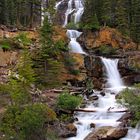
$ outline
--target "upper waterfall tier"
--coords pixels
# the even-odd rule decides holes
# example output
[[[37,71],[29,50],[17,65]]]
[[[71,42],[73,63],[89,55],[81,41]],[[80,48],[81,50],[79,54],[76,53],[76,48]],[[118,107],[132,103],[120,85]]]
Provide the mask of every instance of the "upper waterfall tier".
[[[107,76],[107,87],[111,88],[115,88],[118,87],[116,88],[124,86],[123,82],[120,75],[117,67],[118,65],[118,59],[111,59],[103,58],[104,57],[101,58],[104,65],[105,65]]]
[[[83,1],[81,0],[69,0],[68,5],[68,6],[67,10],[65,14],[65,18],[64,25],[63,24],[64,28],[68,23],[68,17],[71,13],[74,18],[74,22],[76,25],[79,21],[80,23],[80,20],[84,12],[84,10]],[[75,6],[73,6],[74,3]]]
[[[83,32],[79,32],[75,30],[67,30],[67,33],[66,33],[69,39],[71,40],[68,46],[71,52],[74,53],[86,54],[83,50],[81,46],[76,40],[82,33]]]
[[[66,33],[69,39],[74,38],[78,39],[77,38],[79,37],[81,37],[79,36],[83,33],[75,30],[67,30],[67,33]]]

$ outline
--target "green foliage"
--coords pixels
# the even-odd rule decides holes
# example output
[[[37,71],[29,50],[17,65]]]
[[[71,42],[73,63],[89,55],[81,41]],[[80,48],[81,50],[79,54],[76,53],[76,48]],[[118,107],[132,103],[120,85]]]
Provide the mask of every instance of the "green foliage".
[[[59,118],[60,121],[65,122],[69,122],[71,119],[72,118],[71,115],[67,114],[61,114],[61,116]]]
[[[47,135],[46,133],[47,137],[47,140],[60,140],[58,137],[58,135],[54,130],[48,129],[47,130]]]
[[[87,79],[86,83],[86,87],[89,92],[91,92],[92,91],[94,87],[92,79]]]
[[[31,105],[20,108],[16,106],[12,106],[8,108],[2,120],[1,131],[3,131],[5,135],[6,136],[8,140],[11,137],[16,140],[28,140],[32,139],[37,140],[44,139],[46,136],[46,131],[45,124],[56,120],[56,116],[55,112],[43,104],[34,104],[32,105]]]
[[[110,46],[106,45],[103,45],[99,47],[100,48],[95,49],[95,52],[99,53],[101,55],[112,55],[116,53],[116,49]]]
[[[33,84],[35,80],[35,76],[34,72],[32,68],[32,62],[30,57],[30,53],[25,50],[21,56],[16,69],[17,73],[13,72],[12,71],[8,83],[4,85],[0,85],[0,89],[2,93],[8,93],[10,95],[12,104],[22,106],[20,105],[27,104],[31,99],[31,93],[30,95],[31,84]]]
[[[11,45],[9,40],[7,39],[5,39],[0,42],[0,46],[4,51],[8,50],[7,51],[11,49]]]
[[[74,22],[70,22],[66,25],[67,29],[76,29],[74,30],[78,29],[79,25],[80,24],[75,24]]]
[[[15,38],[15,40],[24,45],[25,46],[26,46],[30,45],[32,41],[30,41],[32,40],[27,37],[27,33],[22,33],[18,34]]]
[[[75,69],[76,61],[72,56],[68,55],[67,56],[66,58],[65,56],[65,62],[64,60],[65,65],[68,70],[70,74],[77,75],[81,72],[80,71],[79,69]]]
[[[140,83],[136,83],[138,84],[134,84],[134,88],[135,87],[139,89],[140,89]]]
[[[36,73],[39,73],[37,77],[38,80],[37,80],[39,84],[41,84],[46,87],[57,87],[61,85],[62,83],[61,77],[60,75],[62,71],[62,69],[61,54],[62,56],[64,51],[65,53],[67,50],[65,46],[65,42],[61,40],[55,41],[53,39],[53,35],[55,34],[55,30],[54,30],[52,25],[49,23],[48,18],[49,17],[45,17],[44,23],[40,30],[40,40],[41,48],[39,54],[39,61],[36,62],[36,65],[38,65],[38,68],[36,69]]]
[[[80,70],[74,69],[73,69],[69,72],[74,75],[79,75],[80,74]]]
[[[28,50],[24,50],[22,54],[21,55],[20,59],[17,66],[18,68],[18,70],[19,78],[26,82],[26,84],[31,85],[29,84],[34,83],[35,79],[35,73],[32,67],[33,67],[33,65],[30,52]]]
[[[130,89],[126,89],[121,92],[119,102],[125,106],[130,109],[130,110],[133,114],[133,118],[131,124],[133,126],[135,126],[138,122],[140,119],[140,97],[138,94],[137,96],[136,90]]]
[[[81,29],[82,27],[83,25],[83,29],[90,30],[99,30],[100,28],[99,22],[96,14],[94,14],[94,16],[90,18],[90,22],[88,22],[81,24]]]
[[[73,67],[75,64],[75,59],[69,55],[66,57],[65,58],[65,66],[68,67]]]
[[[64,93],[60,94],[58,98],[57,105],[60,109],[72,110],[79,106],[82,100],[82,98],[77,96],[70,95],[69,93]]]

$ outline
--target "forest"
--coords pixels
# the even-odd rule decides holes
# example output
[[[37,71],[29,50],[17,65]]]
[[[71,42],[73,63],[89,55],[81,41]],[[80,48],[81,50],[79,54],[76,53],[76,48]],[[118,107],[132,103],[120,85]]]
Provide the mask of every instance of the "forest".
[[[105,26],[104,25],[112,27],[119,29],[122,33],[131,37],[134,41],[139,43],[140,42],[140,38],[139,34],[140,30],[140,21],[138,20],[140,15],[139,13],[140,9],[140,1],[138,0],[111,0],[113,1],[106,0],[94,0],[92,1],[90,0],[85,2],[85,6],[88,5],[84,12],[85,16],[83,16],[83,20],[82,21],[85,25],[90,24],[92,24],[88,26],[98,26],[93,24],[97,23],[101,26]],[[1,0],[0,5],[0,19],[1,17],[0,24],[2,24],[7,26],[18,27],[16,28],[25,27],[31,28],[35,27],[39,27],[41,24],[41,17],[45,11],[49,11],[52,13],[54,13],[54,4],[57,1],[53,0],[51,1],[47,0],[42,2],[42,0],[14,0],[16,1],[8,0]],[[44,11],[42,11],[42,4],[44,8]],[[90,9],[91,13],[87,13]],[[51,18],[55,18],[53,14]],[[52,23],[55,24],[57,23]]]
[[[140,60],[140,0],[0,0],[0,140],[93,140],[140,140],[140,135]]]

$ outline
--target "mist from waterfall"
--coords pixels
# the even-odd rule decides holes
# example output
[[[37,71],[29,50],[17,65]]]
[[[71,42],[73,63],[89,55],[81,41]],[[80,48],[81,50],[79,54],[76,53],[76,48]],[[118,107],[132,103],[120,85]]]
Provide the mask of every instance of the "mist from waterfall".
[[[109,88],[119,88],[124,86],[124,85],[119,72],[118,69],[118,61],[120,60],[116,59],[110,59],[101,57],[101,59],[105,67],[107,76],[107,82],[106,86]]]

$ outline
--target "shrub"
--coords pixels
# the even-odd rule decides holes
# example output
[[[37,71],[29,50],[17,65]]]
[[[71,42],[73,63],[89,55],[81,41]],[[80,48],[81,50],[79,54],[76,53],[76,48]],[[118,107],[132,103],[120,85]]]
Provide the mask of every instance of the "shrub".
[[[31,38],[30,40],[27,36],[27,33],[21,33],[15,37],[15,41],[16,40],[20,43],[21,43],[25,46],[27,46],[31,44]]]
[[[66,29],[76,29],[74,30],[78,29],[78,26],[80,25],[73,23],[75,22],[72,22],[68,23],[66,27],[68,28]]]
[[[60,109],[71,110],[72,110],[79,106],[82,100],[82,98],[78,96],[74,96],[67,93],[63,93],[61,94],[60,94],[58,98],[57,105]]]
[[[2,40],[0,43],[0,47],[5,51],[7,51],[11,49],[11,47],[10,40],[6,39]]]
[[[122,91],[120,96],[119,98],[119,102],[125,106],[129,109],[130,109],[130,110],[133,114],[133,118],[131,122],[131,125],[134,126],[137,124],[140,119],[140,95],[138,95],[136,90],[130,89],[126,89]]]
[[[73,57],[69,56],[65,57],[65,66],[70,68],[74,66],[76,61]]]
[[[116,49],[110,46],[107,45],[103,45],[98,48],[94,50],[96,51],[94,52],[97,52],[101,55],[112,55],[116,53]]]
[[[37,140],[44,139],[46,136],[46,131],[45,124],[56,120],[56,116],[55,112],[43,104],[35,104],[20,108],[16,106],[12,106],[8,108],[2,120],[2,124],[0,127],[2,131],[7,139],[10,139],[11,137],[16,140],[28,140],[32,139]]]
[[[69,72],[74,75],[79,75],[80,74],[80,70],[73,69]]]

